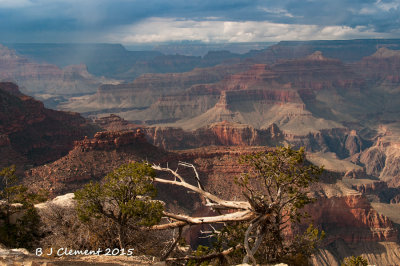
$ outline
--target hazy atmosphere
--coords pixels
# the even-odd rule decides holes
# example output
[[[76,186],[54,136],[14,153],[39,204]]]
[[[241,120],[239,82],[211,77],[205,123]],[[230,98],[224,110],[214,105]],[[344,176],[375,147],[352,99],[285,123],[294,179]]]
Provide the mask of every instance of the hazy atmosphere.
[[[195,0],[191,1],[173,0],[169,1],[159,0],[147,1],[139,0],[0,0],[0,42],[107,42],[128,44],[135,43],[178,41],[183,40],[197,40],[207,42],[242,42],[294,40],[330,39],[379,38],[398,38],[400,34],[399,24],[400,16],[399,0],[390,1],[382,0],[373,1],[365,0],[350,1],[346,0],[332,1],[315,0],[301,1],[288,0],[278,1],[245,0],[201,1]]]

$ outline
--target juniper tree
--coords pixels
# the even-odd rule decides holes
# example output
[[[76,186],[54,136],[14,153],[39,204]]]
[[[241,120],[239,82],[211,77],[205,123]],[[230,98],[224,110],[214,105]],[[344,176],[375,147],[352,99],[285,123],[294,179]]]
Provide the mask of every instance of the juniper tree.
[[[41,202],[47,200],[47,193],[41,191],[38,193],[29,192],[27,187],[19,184],[19,180],[16,174],[16,168],[14,164],[12,166],[3,168],[0,172],[0,201],[0,220],[2,220],[0,227],[0,242],[10,247],[22,247],[29,248],[34,240],[38,237],[38,230],[40,218],[34,206],[35,203]]]
[[[102,182],[95,183],[91,182],[82,189],[75,192],[76,206],[79,219],[84,222],[88,222],[92,219],[106,218],[115,223],[118,229],[118,242],[121,249],[126,247],[128,239],[125,240],[126,230],[132,229],[136,229],[141,226],[150,226],[156,224],[160,221],[164,205],[159,201],[153,200],[157,193],[157,191],[153,184],[155,176],[155,172],[148,164],[135,162],[122,165],[106,176]]]
[[[264,258],[266,262],[278,262],[285,258],[293,256],[297,253],[302,253],[307,256],[307,249],[299,250],[306,245],[305,239],[319,236],[317,231],[311,227],[306,235],[300,239],[299,237],[290,239],[284,236],[284,231],[295,224],[299,222],[308,215],[302,210],[304,206],[314,201],[309,195],[309,188],[311,184],[317,181],[319,176],[322,172],[322,168],[312,165],[306,161],[303,147],[298,151],[291,148],[281,147],[267,153],[264,152],[242,156],[240,162],[248,166],[250,170],[243,174],[237,179],[237,183],[244,189],[243,194],[257,215],[250,223],[245,233],[245,237],[244,246],[246,250],[246,255],[243,261],[247,263],[251,259],[254,263],[257,250],[262,249]],[[254,243],[251,248],[248,239],[252,237]],[[302,245],[295,245],[300,241]],[[260,248],[262,244],[264,247]]]

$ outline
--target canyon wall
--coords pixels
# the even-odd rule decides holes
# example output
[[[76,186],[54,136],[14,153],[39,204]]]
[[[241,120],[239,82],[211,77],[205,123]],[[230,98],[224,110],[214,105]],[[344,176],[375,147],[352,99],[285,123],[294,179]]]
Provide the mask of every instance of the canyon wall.
[[[86,135],[92,134],[98,127],[92,125],[77,113],[55,111],[44,107],[42,103],[34,99],[19,92],[18,86],[12,83],[0,83],[0,132],[4,144],[8,144],[16,152],[33,164],[40,164],[57,159],[66,154],[73,146],[73,141],[82,138]]]

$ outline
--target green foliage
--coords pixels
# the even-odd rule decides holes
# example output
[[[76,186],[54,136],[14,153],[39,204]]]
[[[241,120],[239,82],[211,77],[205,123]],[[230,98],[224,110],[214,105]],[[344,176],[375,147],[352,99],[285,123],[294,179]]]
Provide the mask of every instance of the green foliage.
[[[194,256],[201,257],[206,255],[210,253],[210,248],[206,246],[199,245],[195,251],[193,253]],[[209,265],[209,262],[207,261],[197,262],[199,261],[195,260],[191,259],[193,260],[189,260],[187,264],[189,266],[205,266]],[[214,263],[213,265],[215,265]]]
[[[316,228],[311,224],[310,224],[306,231],[302,234],[296,235],[295,238],[289,241],[286,248],[286,254],[281,257],[280,261],[288,264],[289,265],[308,265],[308,259],[316,249],[318,244],[325,238],[325,232],[321,231]]]
[[[0,208],[0,220],[2,220],[2,224],[0,226],[0,242],[1,242],[10,247],[21,247],[30,248],[34,240],[38,237],[37,233],[39,228],[40,218],[33,204],[43,201],[47,199],[47,194],[42,191],[42,192],[38,194],[29,192],[26,187],[18,184],[18,179],[15,166],[13,166],[3,168],[0,173],[2,188],[0,192],[0,198],[3,202]]]
[[[300,150],[295,150],[290,147],[279,147],[272,151],[267,153],[263,152],[242,156],[239,162],[250,167],[250,171],[243,174],[236,182],[245,189],[245,195],[259,212],[261,213],[265,212],[269,204],[275,202],[279,192],[281,198],[285,198],[289,202],[285,204],[285,201],[278,202],[281,212],[286,211],[292,221],[299,222],[304,215],[300,210],[306,205],[314,201],[309,197],[307,188],[313,183],[318,181],[323,169],[306,162],[304,148],[300,148]]]
[[[150,226],[156,224],[160,221],[164,207],[161,202],[153,200],[157,193],[156,189],[153,184],[155,172],[149,165],[142,163],[133,163],[122,165],[106,176],[102,183],[90,183],[82,189],[75,192],[75,198],[77,202],[77,211],[79,219],[84,222],[89,222],[93,219],[106,218],[111,220],[119,226],[119,238],[121,249],[125,245],[124,232],[127,228],[134,228],[138,226]]]
[[[344,266],[366,266],[368,265],[368,261],[362,257],[360,256],[354,257],[356,256],[353,256],[345,258],[341,265]]]

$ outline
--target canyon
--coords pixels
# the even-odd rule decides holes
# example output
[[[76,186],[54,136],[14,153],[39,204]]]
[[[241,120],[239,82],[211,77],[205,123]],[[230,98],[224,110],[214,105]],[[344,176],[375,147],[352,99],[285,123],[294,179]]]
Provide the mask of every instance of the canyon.
[[[155,53],[144,54],[120,72],[111,73],[107,78],[96,77],[83,65],[60,68],[46,63],[35,63],[0,46],[0,75],[6,79],[15,79],[22,89],[12,82],[0,82],[0,155],[0,167],[14,163],[18,165],[24,183],[34,190],[46,188],[52,197],[72,192],[90,181],[98,181],[121,164],[133,161],[145,161],[175,167],[179,161],[193,163],[197,168],[207,190],[223,198],[242,197],[240,189],[233,180],[245,170],[238,163],[239,156],[260,151],[267,151],[279,145],[305,148],[308,160],[317,165],[323,165],[326,170],[319,183],[312,187],[312,194],[318,200],[306,208],[315,224],[328,233],[322,247],[312,260],[317,265],[339,265],[343,257],[363,254],[371,264],[400,265],[398,243],[400,188],[400,106],[400,42],[396,40],[282,42],[250,55],[239,56],[228,53],[210,53],[203,57],[166,56]],[[167,207],[185,213],[203,212],[200,198],[181,189],[158,185],[160,199],[167,203]],[[53,105],[63,111],[48,110],[40,101],[24,94],[43,95],[42,93],[67,94],[64,102]],[[42,91],[38,81],[53,84]],[[75,79],[77,83],[76,90],[69,88]],[[190,171],[182,169],[183,174],[190,176]],[[121,82],[110,78],[128,78]]]

